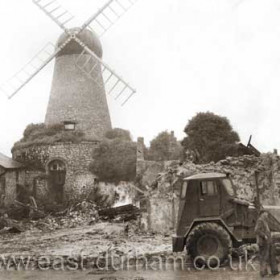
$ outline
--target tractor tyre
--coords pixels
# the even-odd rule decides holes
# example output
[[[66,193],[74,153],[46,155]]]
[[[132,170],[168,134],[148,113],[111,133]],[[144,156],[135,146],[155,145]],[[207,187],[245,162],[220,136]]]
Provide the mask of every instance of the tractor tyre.
[[[202,223],[197,225],[193,228],[188,236],[186,241],[187,247],[187,252],[194,261],[196,258],[196,265],[203,265],[207,264],[212,267],[223,263],[226,259],[231,253],[232,249],[232,241],[230,236],[228,232],[221,226],[216,223],[212,223]]]

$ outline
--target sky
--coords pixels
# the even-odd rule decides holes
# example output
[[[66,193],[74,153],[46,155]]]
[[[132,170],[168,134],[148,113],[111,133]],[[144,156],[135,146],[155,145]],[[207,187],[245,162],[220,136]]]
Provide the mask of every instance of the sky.
[[[174,131],[178,139],[184,138],[184,126],[196,113],[210,111],[228,118],[234,128],[239,134],[242,142],[246,144],[251,134],[253,135],[253,145],[263,152],[270,152],[274,149],[280,149],[280,125],[279,120],[280,88],[280,0],[139,0],[101,39],[103,50],[103,60],[136,89],[138,93],[123,107],[108,97],[113,126],[130,130],[134,139],[144,136],[146,145],[160,132],[165,130]],[[2,36],[0,46],[0,84],[14,74],[49,42],[55,43],[62,30],[29,0],[0,0],[0,24],[2,28]],[[0,152],[10,155],[10,150],[14,143],[20,139],[26,126],[31,123],[40,123],[44,121],[52,80],[54,61],[43,70],[10,101],[0,91]],[[60,0],[59,2],[76,17],[72,26],[79,26],[103,4],[102,0]]]

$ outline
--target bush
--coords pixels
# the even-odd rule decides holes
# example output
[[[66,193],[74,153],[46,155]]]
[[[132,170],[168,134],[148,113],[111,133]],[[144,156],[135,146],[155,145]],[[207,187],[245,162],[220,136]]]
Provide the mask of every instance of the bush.
[[[13,149],[20,148],[28,147],[35,144],[37,145],[44,144],[52,144],[61,142],[65,142],[80,143],[84,138],[84,133],[80,131],[64,131],[64,125],[58,125],[48,126],[48,127],[44,124],[29,124],[23,134],[23,138],[19,142],[15,143]]]
[[[116,139],[121,139],[129,141],[132,141],[130,132],[127,130],[126,130],[119,128],[115,128],[111,130],[106,132],[105,134],[105,138],[110,139],[112,140],[118,138]]]
[[[41,123],[39,124],[29,124],[26,128],[23,134],[24,138],[26,138],[26,139],[30,137],[32,137],[33,134],[37,132],[35,131],[43,131],[41,130],[45,129],[45,124]]]
[[[125,138],[123,133],[116,133],[117,136],[112,138],[115,132],[110,132],[105,134],[111,138],[106,138],[101,142],[99,146],[94,152],[93,157],[93,161],[90,167],[91,172],[92,172],[98,177],[100,181],[107,182],[119,183],[121,181],[131,181],[135,179],[136,173],[136,143],[132,142],[130,138],[126,137],[131,134],[125,133]]]

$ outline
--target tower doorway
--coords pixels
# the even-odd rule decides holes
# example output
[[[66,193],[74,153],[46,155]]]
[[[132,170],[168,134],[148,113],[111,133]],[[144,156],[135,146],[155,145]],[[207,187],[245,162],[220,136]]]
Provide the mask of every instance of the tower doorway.
[[[63,202],[64,190],[65,181],[66,177],[66,167],[64,163],[60,160],[54,160],[49,163],[48,167],[49,177],[50,191],[54,199],[57,203],[59,203]]]

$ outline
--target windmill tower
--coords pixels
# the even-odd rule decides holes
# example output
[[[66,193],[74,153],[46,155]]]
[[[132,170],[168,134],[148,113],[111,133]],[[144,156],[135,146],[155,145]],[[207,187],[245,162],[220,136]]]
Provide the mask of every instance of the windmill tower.
[[[90,55],[86,53],[81,55],[83,48],[75,41],[70,41],[56,57],[52,86],[48,107],[45,120],[45,124],[48,126],[66,122],[71,122],[75,123],[78,130],[84,132],[87,139],[101,139],[105,132],[111,130],[111,122],[106,97],[104,84],[100,80],[101,86],[100,86],[80,70],[76,65],[77,58],[84,63],[88,62],[86,66],[88,70],[92,69],[95,64],[99,62]],[[101,60],[102,57],[102,49],[101,44],[97,36],[92,31],[85,29],[79,35],[79,39],[84,42]],[[65,32],[59,39],[56,47],[60,47],[66,39]],[[102,71],[99,64],[97,71]],[[101,75],[97,76],[101,79]]]
[[[7,82],[0,87],[10,99],[14,96],[30,81],[51,61],[55,58],[55,64],[51,92],[45,119],[45,125],[50,126],[64,123],[64,129],[71,130],[76,129],[84,133],[85,137],[81,142],[62,141],[42,143],[35,142],[26,147],[22,146],[13,149],[13,157],[27,165],[33,162],[35,167],[28,181],[34,183],[32,189],[44,196],[44,191],[48,190],[47,194],[55,201],[60,202],[73,196],[73,191],[89,188],[90,190],[95,177],[89,170],[89,166],[92,161],[92,155],[104,133],[111,128],[111,123],[106,94],[112,97],[124,106],[136,91],[102,60],[102,48],[99,38],[133,5],[135,0],[110,0],[79,28],[73,28],[68,26],[73,16],[59,5],[55,0],[34,0],[32,1],[64,31],[58,40],[56,44],[48,43],[35,57]],[[37,178],[46,178],[42,182]]]
[[[11,98],[51,61],[55,58],[55,63],[54,72],[50,96],[45,121],[46,126],[64,123],[74,123],[77,129],[85,133],[86,138],[96,140],[101,139],[105,132],[111,129],[111,121],[106,97],[106,93],[117,100],[123,105],[130,99],[136,91],[106,64],[102,60],[102,46],[99,38],[133,5],[136,0],[110,0],[96,13],[91,17],[79,28],[69,28],[68,25],[74,17],[54,0],[33,0],[33,2],[61,28],[64,32],[57,41],[56,45],[49,43],[26,65],[14,76],[7,82],[3,84],[0,88]]]

